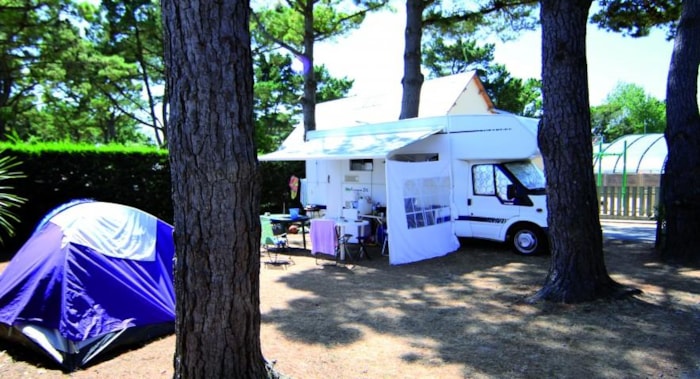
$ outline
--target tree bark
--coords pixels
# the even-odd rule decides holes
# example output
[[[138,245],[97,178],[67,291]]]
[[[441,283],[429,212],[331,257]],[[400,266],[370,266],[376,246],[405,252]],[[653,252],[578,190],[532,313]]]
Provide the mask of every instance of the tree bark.
[[[684,1],[674,46],[667,83],[667,125],[665,136],[668,147],[668,154],[662,186],[663,217],[666,221],[666,238],[661,250],[661,258],[668,261],[691,264],[700,264],[700,195],[700,114],[697,101],[697,82],[700,59],[700,1]]]
[[[421,63],[422,61],[421,50],[422,27],[424,4],[423,0],[406,0],[406,15],[407,21],[405,30],[404,75],[402,81],[403,87],[401,109],[399,119],[404,119],[417,117],[419,112],[420,96],[422,86],[424,78],[421,72]]]
[[[590,134],[590,120],[586,54],[586,22],[592,0],[542,0],[541,5],[542,45],[543,66],[542,71],[543,105],[544,111],[538,134],[538,138],[545,166],[548,202],[548,219],[551,254],[551,264],[544,286],[532,299],[571,303],[590,301],[599,298],[613,296],[621,287],[609,277],[605,266],[602,245],[602,232],[598,214],[598,208],[594,174],[591,167],[592,145]]]
[[[253,137],[253,76],[249,29],[249,2],[237,0],[225,1],[201,0],[162,0],[162,8],[164,21],[165,59],[170,100],[170,135],[169,145],[173,194],[176,255],[174,267],[176,295],[176,348],[174,360],[174,377],[179,378],[260,378],[266,376],[266,367],[260,346],[259,261],[259,188],[258,167]]]
[[[314,7],[315,1],[307,0],[304,4],[304,54],[303,58],[304,78],[304,94],[302,100],[302,109],[305,134],[303,139],[306,140],[306,133],[316,129],[315,117],[316,95],[317,85],[315,77],[314,64],[314,43],[315,39],[314,26]]]
[[[10,60],[7,54],[3,54],[2,59],[0,59],[0,140],[4,141],[8,140],[7,126],[7,122],[10,117],[11,110],[10,102],[10,98],[14,82],[13,72],[11,70],[9,64]]]

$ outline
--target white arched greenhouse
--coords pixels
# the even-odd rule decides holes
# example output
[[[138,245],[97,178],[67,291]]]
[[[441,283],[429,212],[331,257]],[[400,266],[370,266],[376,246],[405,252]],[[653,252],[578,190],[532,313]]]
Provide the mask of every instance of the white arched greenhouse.
[[[659,186],[660,176],[663,172],[667,156],[667,146],[663,133],[651,133],[649,134],[635,134],[623,136],[610,143],[594,146],[593,163],[593,169],[599,180],[599,185],[622,185],[625,175],[628,186]]]
[[[608,144],[601,144],[594,146],[593,163],[593,168],[597,178],[597,182],[600,199],[600,211],[601,217],[644,219],[652,219],[656,217],[659,200],[661,175],[663,174],[667,156],[667,146],[663,133],[652,134],[637,134],[623,136]]]

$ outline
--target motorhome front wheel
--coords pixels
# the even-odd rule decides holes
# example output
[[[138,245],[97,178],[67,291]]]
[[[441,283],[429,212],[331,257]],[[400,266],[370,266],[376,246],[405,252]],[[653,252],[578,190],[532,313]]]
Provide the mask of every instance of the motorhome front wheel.
[[[530,226],[525,225],[516,227],[512,232],[510,242],[512,247],[516,253],[524,255],[531,255],[540,253],[543,249],[544,241],[542,234],[536,226]]]

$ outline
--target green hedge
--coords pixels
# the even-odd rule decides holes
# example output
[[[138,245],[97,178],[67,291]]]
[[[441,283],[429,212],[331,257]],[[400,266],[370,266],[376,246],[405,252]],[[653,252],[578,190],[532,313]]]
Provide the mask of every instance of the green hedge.
[[[21,163],[16,169],[27,177],[2,184],[11,187],[10,192],[27,199],[26,203],[14,212],[21,221],[15,228],[15,236],[3,236],[5,243],[0,250],[12,254],[24,243],[43,216],[53,208],[71,200],[86,198],[129,205],[143,210],[171,223],[173,218],[168,150],[147,147],[93,146],[62,144],[23,145],[1,144],[2,154],[12,156]],[[303,162],[261,162],[261,211],[278,212],[290,206],[288,181],[291,175],[305,177]],[[298,206],[298,198],[293,205]]]

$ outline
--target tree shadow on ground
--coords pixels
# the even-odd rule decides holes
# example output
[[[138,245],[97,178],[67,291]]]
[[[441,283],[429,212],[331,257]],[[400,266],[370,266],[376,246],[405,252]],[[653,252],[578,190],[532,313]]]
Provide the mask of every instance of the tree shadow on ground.
[[[644,377],[661,374],[675,376],[695,370],[700,352],[696,342],[700,321],[698,304],[683,303],[679,297],[698,295],[697,278],[684,276],[681,268],[647,267],[648,262],[654,262],[652,244],[635,246],[632,252],[612,244],[605,245],[608,269],[618,281],[633,287],[640,284],[675,292],[663,294],[661,299],[645,294],[627,300],[601,301],[575,305],[545,303],[531,304],[523,301],[536,292],[543,283],[549,264],[549,256],[519,257],[499,245],[462,240],[464,246],[457,252],[443,257],[401,266],[392,266],[375,251],[371,251],[374,259],[357,262],[355,266],[336,266],[327,264],[280,277],[281,284],[309,294],[289,300],[285,308],[263,313],[263,322],[274,324],[286,337],[304,344],[332,347],[353,345],[362,340],[368,331],[401,340],[404,345],[401,360],[418,365],[440,365],[457,363],[463,367],[463,377],[483,375],[494,377]],[[674,366],[679,372],[665,372]]]

